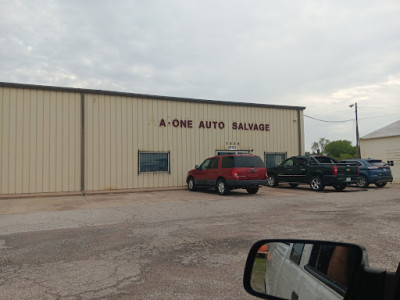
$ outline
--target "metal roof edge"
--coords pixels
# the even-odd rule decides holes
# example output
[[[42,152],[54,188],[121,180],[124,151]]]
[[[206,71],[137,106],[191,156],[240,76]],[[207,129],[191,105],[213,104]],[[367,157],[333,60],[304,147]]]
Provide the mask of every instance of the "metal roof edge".
[[[374,136],[370,137],[366,136],[360,138],[360,140],[365,140],[378,139],[382,139],[396,137],[400,137],[400,134],[394,134],[394,135],[378,136]]]
[[[360,139],[373,139],[380,138],[393,137],[400,136],[400,120],[398,120],[372,132],[368,134],[361,137]]]
[[[57,91],[74,92],[92,94],[99,94],[119,96],[134,97],[146,99],[154,99],[170,101],[193,102],[199,103],[216,104],[223,105],[246,106],[258,107],[286,109],[305,110],[307,107],[299,106],[280,105],[266,104],[257,103],[237,102],[231,101],[213,100],[179,97],[165,96],[146,94],[123,92],[100,90],[79,88],[63,87],[50,86],[33,84],[11,83],[4,82],[0,82],[0,87],[17,88],[50,90]]]

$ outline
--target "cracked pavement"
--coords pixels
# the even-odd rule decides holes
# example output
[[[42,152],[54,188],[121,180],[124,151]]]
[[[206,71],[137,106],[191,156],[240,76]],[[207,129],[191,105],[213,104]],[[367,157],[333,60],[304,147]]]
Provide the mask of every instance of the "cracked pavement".
[[[342,192],[337,192],[328,188],[322,193],[311,192],[306,186],[293,189],[283,185],[279,188],[262,188],[258,194],[250,195],[243,191],[234,191],[224,198],[211,191],[190,192],[186,190],[158,191],[138,193],[0,200],[0,299],[232,299],[254,299],[242,287],[243,270],[248,250],[255,241],[264,238],[304,238],[343,241],[361,244],[368,249],[371,266],[388,269],[394,271],[400,259],[398,248],[400,241],[400,185],[369,189],[349,188]]]

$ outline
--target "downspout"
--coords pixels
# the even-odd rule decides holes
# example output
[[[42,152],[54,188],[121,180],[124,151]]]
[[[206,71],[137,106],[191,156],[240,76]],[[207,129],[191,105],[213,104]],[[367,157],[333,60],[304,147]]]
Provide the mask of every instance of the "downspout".
[[[83,91],[81,94],[81,191],[82,195],[85,195],[85,99]]]
[[[303,155],[302,150],[302,135],[301,124],[300,115],[301,117],[300,109],[298,109],[297,112],[298,128],[298,155]]]

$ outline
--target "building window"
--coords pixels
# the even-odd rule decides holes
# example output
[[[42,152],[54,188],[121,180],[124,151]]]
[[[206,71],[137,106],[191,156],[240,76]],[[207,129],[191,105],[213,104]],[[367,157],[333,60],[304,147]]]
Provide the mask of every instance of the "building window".
[[[168,152],[140,152],[139,150],[139,173],[154,172],[170,172],[170,153]]]
[[[387,164],[390,166],[394,166],[394,161],[387,161]]]
[[[282,163],[286,158],[286,153],[265,153],[265,158],[266,166],[267,168],[276,166]]]

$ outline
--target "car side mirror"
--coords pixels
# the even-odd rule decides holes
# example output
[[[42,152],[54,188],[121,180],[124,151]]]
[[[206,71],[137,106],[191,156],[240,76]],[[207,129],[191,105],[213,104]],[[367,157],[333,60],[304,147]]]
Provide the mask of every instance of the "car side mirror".
[[[363,255],[367,255],[365,250],[361,247],[353,244],[306,240],[261,240],[254,244],[249,253],[246,264],[244,278],[244,286],[247,292],[260,298],[269,299],[348,299],[349,294],[360,270],[363,269],[364,263]]]
[[[199,170],[200,168],[200,166],[199,165],[195,165],[195,169]]]

